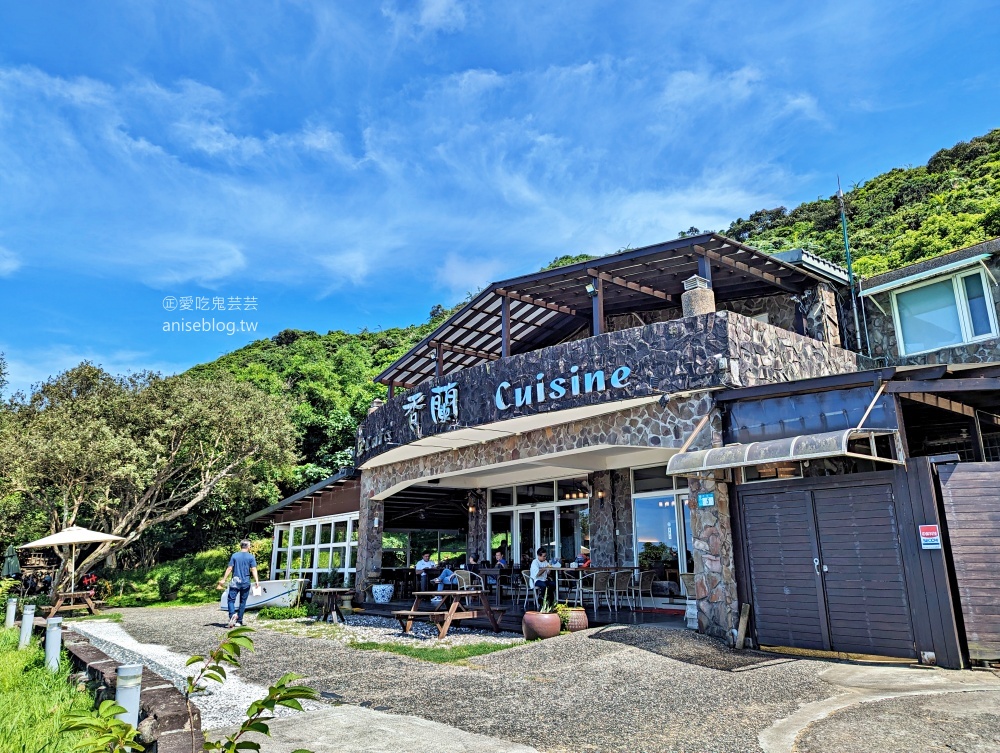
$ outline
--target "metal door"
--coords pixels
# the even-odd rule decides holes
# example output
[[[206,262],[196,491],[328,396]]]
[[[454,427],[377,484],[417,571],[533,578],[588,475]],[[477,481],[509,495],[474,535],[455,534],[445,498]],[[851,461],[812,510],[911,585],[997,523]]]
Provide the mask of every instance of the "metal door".
[[[899,537],[899,527],[891,483],[835,484],[824,478],[823,482],[808,480],[774,489],[742,486],[738,491],[751,584],[751,594],[757,637],[760,644],[913,658],[916,654]]]

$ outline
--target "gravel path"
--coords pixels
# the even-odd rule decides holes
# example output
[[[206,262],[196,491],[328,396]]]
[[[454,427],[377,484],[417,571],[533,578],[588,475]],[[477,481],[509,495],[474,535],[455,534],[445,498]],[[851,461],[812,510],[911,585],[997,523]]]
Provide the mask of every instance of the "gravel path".
[[[257,621],[256,652],[246,658],[239,675],[249,683],[266,683],[291,670],[305,675],[306,682],[333,699],[395,713],[420,716],[474,732],[530,745],[551,753],[666,751],[758,752],[757,733],[805,703],[832,696],[838,689],[816,678],[819,670],[829,665],[809,660],[781,660],[730,668],[710,668],[701,664],[728,666],[719,656],[718,644],[688,632],[641,626],[599,628],[472,658],[466,665],[440,665],[379,651],[358,651],[342,641],[303,637],[270,630]],[[216,644],[225,630],[223,615],[214,606],[123,610],[123,627],[136,640],[164,645],[183,655],[204,652]]]
[[[185,667],[189,655],[172,651],[161,645],[140,643],[127,633],[120,625],[113,622],[91,621],[71,623],[74,630],[88,637],[92,644],[119,662],[144,664],[183,692],[186,688],[186,679],[198,666]],[[192,696],[194,703],[201,711],[203,728],[207,730],[237,725],[245,719],[245,711],[251,702],[266,695],[268,691],[267,685],[244,681],[234,672],[227,671],[228,678],[224,685],[208,681],[204,691]],[[286,716],[297,712],[288,709],[278,708],[277,716]],[[304,703],[304,709],[315,710],[321,708],[320,704]]]

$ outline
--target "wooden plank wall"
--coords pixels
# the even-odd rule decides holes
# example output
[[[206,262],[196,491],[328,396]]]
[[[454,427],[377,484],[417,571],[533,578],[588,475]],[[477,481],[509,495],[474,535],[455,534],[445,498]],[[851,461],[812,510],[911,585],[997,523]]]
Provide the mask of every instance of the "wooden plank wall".
[[[975,661],[1000,661],[1000,576],[997,569],[1000,564],[1000,463],[957,463],[938,466],[945,520],[945,538],[952,558],[970,660]]]

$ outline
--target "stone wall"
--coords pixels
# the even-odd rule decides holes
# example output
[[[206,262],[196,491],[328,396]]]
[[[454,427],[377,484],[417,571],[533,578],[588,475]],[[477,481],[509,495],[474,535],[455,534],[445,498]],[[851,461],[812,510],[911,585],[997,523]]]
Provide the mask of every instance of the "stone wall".
[[[617,470],[596,472],[589,475],[589,480],[592,491],[590,502],[590,544],[592,565],[602,567],[632,565],[634,561],[633,521],[634,512],[631,489],[631,469],[615,469]]]
[[[732,631],[738,624],[739,609],[735,570],[728,484],[708,478],[689,478],[689,504],[691,512],[695,584],[698,609],[699,631],[732,642]],[[700,492],[714,492],[715,503],[714,507],[698,507],[697,497]]]
[[[467,553],[480,557],[480,563],[489,565],[492,561],[492,554],[487,537],[487,497],[485,489],[469,491],[468,500],[469,514],[467,536]]]

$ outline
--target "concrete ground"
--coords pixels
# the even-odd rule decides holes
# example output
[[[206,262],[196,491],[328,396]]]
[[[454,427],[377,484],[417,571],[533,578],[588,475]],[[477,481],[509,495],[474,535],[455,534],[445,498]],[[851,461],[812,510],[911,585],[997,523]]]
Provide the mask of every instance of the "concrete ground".
[[[249,682],[268,683],[288,671],[298,672],[329,701],[346,704],[276,722],[264,751],[279,753],[305,747],[315,750],[402,751],[607,751],[812,753],[947,750],[974,753],[1000,750],[1000,677],[990,672],[964,672],[891,666],[863,666],[731,651],[711,640],[686,631],[644,626],[600,628],[475,657],[465,665],[435,664],[379,651],[358,651],[336,641],[290,635],[263,628],[253,635],[258,650],[246,658],[238,675]],[[217,643],[224,631],[222,615],[213,607],[123,610],[122,627],[140,642],[162,644],[182,653],[203,653]],[[408,736],[427,733],[427,742],[405,742]]]

